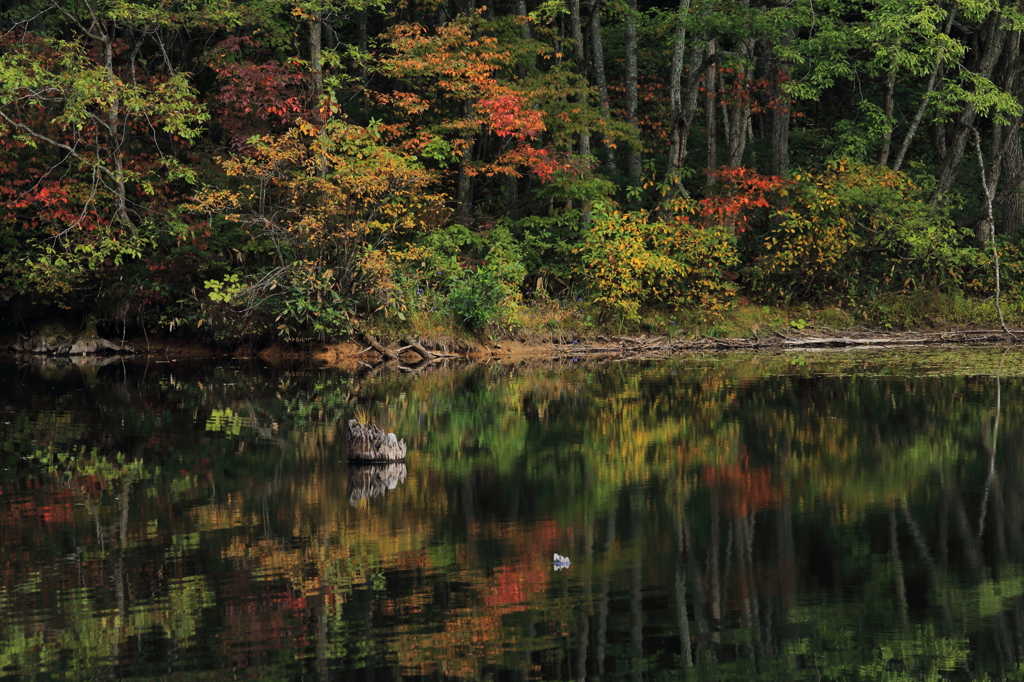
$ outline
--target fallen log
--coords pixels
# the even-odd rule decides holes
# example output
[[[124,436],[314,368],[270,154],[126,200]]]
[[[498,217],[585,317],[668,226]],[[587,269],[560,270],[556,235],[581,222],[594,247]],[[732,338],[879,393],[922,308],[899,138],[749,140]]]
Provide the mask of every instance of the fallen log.
[[[427,350],[413,338],[409,336],[403,337],[403,341],[425,360],[432,360],[436,357],[434,354]]]
[[[388,349],[382,345],[370,334],[364,333],[363,335],[368,344],[386,360],[398,360],[398,355]]]
[[[821,337],[783,341],[781,345],[788,347],[823,346],[834,346],[838,347],[872,345],[920,345],[929,341],[924,337],[894,337],[872,338],[830,337]]]

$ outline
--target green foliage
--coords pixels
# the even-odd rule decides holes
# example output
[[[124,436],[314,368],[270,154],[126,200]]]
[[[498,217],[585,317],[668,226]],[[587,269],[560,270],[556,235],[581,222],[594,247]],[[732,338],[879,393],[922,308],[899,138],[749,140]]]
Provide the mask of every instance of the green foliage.
[[[789,206],[777,211],[775,225],[755,238],[760,251],[746,273],[755,291],[778,301],[815,300],[820,302],[871,298],[882,291],[959,286],[978,252],[966,244],[966,232],[955,227],[944,212],[927,204],[925,190],[905,175],[882,167],[849,161],[832,161],[822,173],[798,172],[788,193]]]
[[[703,226],[692,224],[687,215],[678,215],[669,220],[654,220],[647,212],[623,213],[605,203],[595,203],[592,225],[575,251],[579,258],[576,275],[592,293],[592,300],[612,314],[629,321],[638,321],[643,306],[658,303],[681,307],[698,307],[712,314],[730,305],[737,291],[729,276],[729,270],[739,263],[733,229],[719,225]]]
[[[225,276],[223,280],[208,280],[203,283],[208,292],[208,295],[211,301],[229,303],[244,290],[244,285],[239,282],[239,276],[236,272]]]
[[[960,143],[976,129],[990,163],[1009,158],[1000,146],[1022,107],[1013,85],[1013,46],[1024,26],[1019,8],[983,0],[944,4],[921,0],[751,2],[694,0],[679,8],[543,1],[521,14],[510,5],[470,12],[378,0],[126,0],[59,2],[25,0],[0,11],[0,312],[13,319],[28,311],[60,306],[107,319],[188,327],[231,344],[255,338],[328,338],[351,330],[354,316],[406,320],[410,311],[449,314],[474,331],[515,328],[522,295],[535,287],[558,299],[589,293],[605,318],[636,322],[650,309],[715,317],[739,294],[781,301],[843,302],[845,310],[866,310],[873,301],[927,289],[981,297],[992,294],[991,265],[948,218],[969,224],[982,212],[976,172],[945,166],[975,162]],[[626,18],[636,22],[638,33],[637,121],[626,115],[634,89],[625,80]],[[1021,299],[1014,237],[1005,239],[1008,306]],[[787,157],[805,167],[786,197],[778,174]],[[1013,174],[1002,172],[995,192],[1006,197]],[[904,315],[877,310],[868,315],[889,324]],[[895,162],[914,178],[869,165]],[[930,207],[923,197],[937,190],[946,206]],[[1019,226],[1000,222],[997,230],[1020,235]],[[785,118],[789,134],[772,131]],[[684,196],[688,205],[661,207]],[[587,45],[577,44],[577,19]]]
[[[500,226],[494,228],[488,236],[486,259],[478,265],[467,267],[463,272],[463,276],[451,282],[448,299],[454,313],[466,321],[472,329],[485,330],[493,326],[508,328],[513,323],[522,297],[520,288],[527,273],[522,263],[521,251],[508,230]]]
[[[457,224],[434,232],[400,255],[407,262],[406,277],[417,285],[418,292],[407,292],[407,302],[410,307],[415,299],[425,299],[449,312],[469,329],[489,333],[506,333],[514,326],[522,299],[521,286],[527,274],[520,245],[506,226],[498,225],[485,232],[475,233],[462,225]]]

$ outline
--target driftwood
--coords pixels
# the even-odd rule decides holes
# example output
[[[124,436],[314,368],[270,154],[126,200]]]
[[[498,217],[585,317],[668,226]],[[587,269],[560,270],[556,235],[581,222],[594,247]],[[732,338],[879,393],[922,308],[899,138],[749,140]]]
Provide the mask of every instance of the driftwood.
[[[397,360],[399,356],[382,345],[372,335],[364,333],[363,335],[368,344],[386,360]]]
[[[431,360],[436,357],[434,354],[427,350],[412,337],[407,336],[403,337],[403,341],[425,360]]]
[[[406,464],[401,462],[393,462],[384,464],[360,464],[350,463],[348,470],[349,501],[352,506],[356,506],[361,500],[384,495],[388,490],[392,490],[406,480],[407,472]]]
[[[680,339],[663,336],[651,337],[598,336],[595,342],[560,343],[555,349],[557,355],[568,356],[656,357],[688,352],[742,350],[811,350],[835,348],[876,348],[916,346],[977,345],[1004,343],[1018,343],[1024,335],[1024,331],[979,330],[891,333],[865,332],[848,332],[828,336],[828,329],[809,334],[794,333],[789,335],[777,333],[770,336],[732,339],[705,337]]]
[[[405,460],[407,448],[405,441],[397,438],[394,433],[385,433],[374,424],[361,424],[355,419],[349,420],[348,457],[350,462],[393,462]]]

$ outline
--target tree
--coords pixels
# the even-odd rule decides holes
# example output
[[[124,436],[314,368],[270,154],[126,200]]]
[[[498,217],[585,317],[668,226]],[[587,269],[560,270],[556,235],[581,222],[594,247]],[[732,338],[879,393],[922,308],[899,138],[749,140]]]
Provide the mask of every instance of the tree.
[[[30,22],[22,22],[0,38],[0,146],[6,151],[12,172],[0,193],[3,203],[0,216],[7,244],[1,268],[9,285],[4,295],[29,294],[37,288],[46,293],[42,299],[70,304],[67,295],[81,287],[94,288],[96,275],[138,257],[151,241],[157,202],[153,200],[195,180],[195,170],[183,159],[183,151],[200,135],[208,116],[187,73],[176,69],[168,58],[144,63],[138,56],[149,37],[184,20],[154,9],[138,13],[136,6],[121,2],[98,5],[87,2],[45,4],[72,37],[66,39],[30,31]],[[205,16],[205,7],[193,13]]]
[[[193,207],[194,212],[212,214],[246,227],[253,239],[269,243],[274,256],[247,280],[240,280],[236,274],[207,283],[212,302],[229,305],[235,313],[277,316],[279,332],[289,336],[306,327],[319,334],[336,335],[351,330],[352,316],[358,309],[369,310],[392,303],[385,273],[387,248],[403,236],[425,231],[445,221],[444,196],[430,192],[435,179],[413,156],[382,144],[377,123],[362,128],[335,117],[320,126],[301,120],[283,135],[257,138],[247,150],[220,162],[233,188],[204,190]]]

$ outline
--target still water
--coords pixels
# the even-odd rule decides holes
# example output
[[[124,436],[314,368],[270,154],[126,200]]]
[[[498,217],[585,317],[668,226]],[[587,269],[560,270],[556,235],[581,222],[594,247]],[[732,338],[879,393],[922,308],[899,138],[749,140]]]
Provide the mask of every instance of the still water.
[[[414,375],[245,364],[197,365],[152,360],[87,368],[0,364],[0,679],[285,680],[391,679],[642,680],[832,680],[1017,678],[1024,646],[1024,351],[996,349],[982,352],[701,357],[631,363],[452,366]],[[409,443],[407,465],[369,470],[346,463],[346,421],[358,412]],[[556,551],[572,560],[564,569],[551,564]]]

